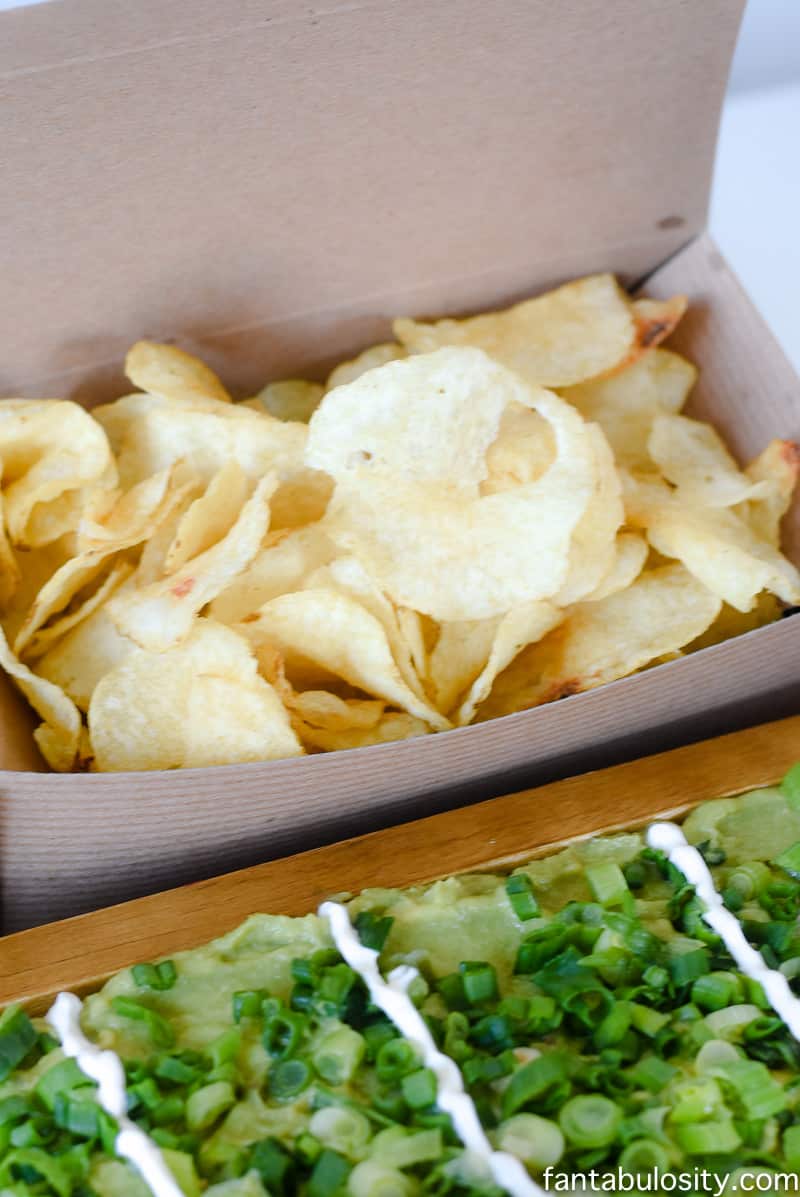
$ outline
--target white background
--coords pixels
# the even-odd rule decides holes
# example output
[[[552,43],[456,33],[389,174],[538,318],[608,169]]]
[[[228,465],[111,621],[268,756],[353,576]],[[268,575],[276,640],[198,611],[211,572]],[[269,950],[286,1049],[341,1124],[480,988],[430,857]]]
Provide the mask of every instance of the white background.
[[[800,372],[800,0],[749,0],[731,75],[729,94],[723,115],[710,220],[711,231]],[[18,6],[22,0],[0,0],[0,10]],[[701,3],[705,0],[685,0],[689,3]]]

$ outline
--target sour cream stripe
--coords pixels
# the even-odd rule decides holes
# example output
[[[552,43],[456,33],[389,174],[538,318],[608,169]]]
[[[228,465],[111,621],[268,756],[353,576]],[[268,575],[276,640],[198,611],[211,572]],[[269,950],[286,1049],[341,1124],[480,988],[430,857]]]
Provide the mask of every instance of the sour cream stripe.
[[[126,1112],[127,1105],[124,1069],[119,1056],[111,1050],[100,1048],[87,1039],[80,1026],[81,1000],[74,994],[61,992],[46,1016],[46,1020],[57,1036],[65,1055],[75,1059],[81,1071],[98,1085],[97,1099],[101,1107],[118,1122],[119,1130],[115,1143],[116,1153],[135,1167],[156,1197],[185,1197],[166,1164],[162,1152],[155,1142],[128,1118]]]
[[[419,1050],[423,1063],[436,1077],[438,1106],[451,1116],[454,1130],[468,1151],[483,1167],[497,1184],[514,1197],[544,1197],[546,1192],[531,1179],[520,1160],[511,1154],[493,1150],[480,1122],[474,1103],[465,1090],[461,1073],[454,1061],[439,1050],[424,1019],[409,997],[407,988],[419,973],[409,965],[395,968],[384,981],[378,966],[378,953],[362,944],[351,924],[347,909],[338,903],[326,902],[319,907],[318,915],[327,921],[337,948],[345,961],[363,980],[375,1005],[381,1009],[406,1039]]]
[[[649,847],[662,851],[693,887],[704,908],[702,918],[720,937],[740,970],[762,986],[766,998],[772,1008],[785,1023],[794,1038],[800,1041],[800,1000],[793,993],[786,978],[780,971],[769,968],[758,951],[749,944],[738,920],[725,906],[714,884],[712,875],[699,851],[689,844],[680,828],[674,824],[665,822],[651,825],[646,836]]]

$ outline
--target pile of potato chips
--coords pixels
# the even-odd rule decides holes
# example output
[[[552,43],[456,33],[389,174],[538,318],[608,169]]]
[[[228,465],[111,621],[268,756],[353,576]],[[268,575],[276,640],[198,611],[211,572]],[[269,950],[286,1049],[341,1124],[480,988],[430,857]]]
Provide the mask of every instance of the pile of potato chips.
[[[800,575],[779,549],[779,527],[794,490],[800,456],[791,442],[773,442],[742,471],[713,428],[680,414],[697,374],[690,362],[658,346],[682,316],[686,301],[629,300],[610,275],[589,277],[501,312],[433,323],[396,320],[396,342],[375,346],[334,370],[326,386],[300,381],[273,382],[254,398],[237,404],[205,365],[170,346],[139,342],[129,353],[125,369],[137,392],[89,413],[69,401],[6,400],[0,403],[0,661],[42,719],[35,738],[53,769],[163,769],[272,759],[385,742],[501,716],[597,686],[767,622],[800,598]]]

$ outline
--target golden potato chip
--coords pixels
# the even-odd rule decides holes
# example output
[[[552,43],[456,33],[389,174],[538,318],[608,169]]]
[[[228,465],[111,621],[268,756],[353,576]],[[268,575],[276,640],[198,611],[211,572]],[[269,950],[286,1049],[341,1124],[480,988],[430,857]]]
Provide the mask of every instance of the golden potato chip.
[[[487,698],[497,677],[527,646],[538,642],[564,620],[564,612],[553,604],[546,602],[534,602],[512,610],[499,621],[486,665],[471,686],[454,719],[457,726],[463,726],[471,722],[479,705]]]
[[[47,763],[56,771],[69,771],[75,766],[78,757],[81,722],[80,715],[75,705],[59,686],[34,673],[18,660],[10,650],[2,630],[0,630],[0,665],[14,681],[43,722],[33,735]]]
[[[172,488],[160,514],[159,521],[152,534],[143,546],[136,570],[135,585],[141,588],[164,577],[166,559],[184,515],[195,501],[203,495],[205,489],[203,483],[187,471],[185,476],[180,464],[173,468],[173,475],[177,474],[176,483]]]
[[[21,578],[21,572],[6,532],[3,509],[2,480],[2,462],[0,458],[0,613],[5,611],[18,588]]]
[[[767,481],[758,482],[741,472],[717,432],[708,424],[676,414],[659,414],[654,419],[648,442],[648,454],[665,479],[678,488],[679,498],[688,504],[712,507],[729,507],[749,499],[757,499],[767,495],[769,488]]]
[[[19,657],[23,655],[34,634],[48,622],[55,614],[64,610],[84,588],[92,584],[107,567],[109,560],[118,553],[141,542],[156,526],[169,494],[171,479],[170,473],[166,471],[146,480],[134,489],[137,497],[126,496],[125,518],[119,523],[118,530],[125,533],[115,540],[110,537],[87,538],[94,547],[88,548],[67,560],[45,583],[36,596],[15,638],[14,651]]]
[[[655,349],[645,353],[619,373],[564,389],[562,396],[577,408],[586,419],[600,424],[611,446],[618,464],[635,469],[653,469],[653,464],[649,456],[648,443],[654,419],[659,414],[676,413],[682,408],[697,377],[696,368],[679,355],[663,349]]]
[[[353,359],[347,360],[337,365],[328,378],[325,389],[330,390],[339,386],[349,384],[370,370],[406,356],[406,350],[400,345],[395,342],[387,342],[370,346]]]
[[[345,731],[353,729],[370,729],[377,725],[385,709],[385,703],[377,700],[343,699],[328,691],[312,691],[295,694],[290,703],[292,710],[306,723],[316,728],[333,731]]]
[[[266,412],[279,420],[307,423],[322,398],[325,388],[317,383],[302,380],[290,379],[271,383],[264,387],[253,399],[245,401],[245,405],[257,410]]]
[[[625,589],[632,584],[644,568],[648,556],[649,546],[643,536],[633,532],[622,532],[616,537],[614,559],[608,572],[603,576],[595,589],[587,595],[585,601],[597,601]]]
[[[191,399],[199,396],[227,403],[231,402],[231,397],[215,374],[199,359],[173,346],[144,340],[136,343],[127,354],[125,365],[125,373],[134,386],[145,392],[175,400]]]
[[[677,558],[715,595],[740,611],[745,612],[752,610],[760,591],[767,590],[791,605],[800,603],[800,575],[795,567],[772,545],[756,536],[742,517],[729,509],[689,508],[674,500],[655,507],[646,523],[649,542],[665,557]]]
[[[195,499],[183,514],[177,526],[174,538],[165,555],[163,570],[164,574],[171,574],[187,562],[213,546],[227,534],[236,520],[248,496],[249,487],[247,478],[237,461],[230,461],[217,472],[208,484],[202,496]]]
[[[184,564],[175,572],[139,590],[128,590],[112,599],[108,605],[108,612],[120,632],[148,650],[158,652],[180,643],[188,636],[197,613],[221,592],[230,581],[247,568],[258,552],[269,524],[269,499],[277,484],[276,476],[268,475],[259,482],[253,494],[242,508],[236,521],[222,540]]]
[[[723,602],[719,615],[703,634],[686,646],[685,652],[694,652],[744,634],[776,621],[781,617],[781,607],[779,601],[772,595],[762,591],[751,611],[743,613]]]
[[[520,378],[498,365],[478,349],[443,349],[438,352],[389,363],[327,393],[310,422],[306,463],[331,475],[338,482],[368,483],[377,475],[459,488],[476,487],[487,477],[486,452],[498,434],[501,417],[506,406],[513,401],[530,406],[530,390]]]
[[[319,728],[303,724],[300,728],[300,734],[305,746],[323,751],[338,751],[365,747],[412,738],[430,732],[430,726],[418,718],[406,713],[387,711],[373,728],[352,728],[339,731]]]
[[[412,689],[404,679],[393,656],[384,627],[369,611],[354,600],[335,590],[319,588],[283,595],[271,600],[261,608],[257,619],[236,626],[255,644],[265,642],[280,651],[290,672],[293,661],[310,662],[368,694],[401,708],[439,729],[449,727],[448,722]]]
[[[607,373],[626,364],[646,348],[656,344],[673,329],[686,300],[663,304],[656,301],[638,301],[633,306],[610,274],[587,277],[499,312],[487,313],[461,320],[445,319],[430,325],[403,318],[394,322],[395,337],[412,353],[425,353],[446,346],[473,346],[485,350],[491,357],[521,374],[528,382],[547,387],[567,387]]]
[[[790,507],[800,470],[800,447],[794,442],[786,440],[774,440],[766,448],[745,470],[747,476],[754,484],[763,484],[765,490],[760,497],[748,501],[741,512],[755,534],[775,547],[779,547],[781,520]]]
[[[238,623],[257,611],[266,602],[278,595],[301,589],[307,579],[316,570],[330,562],[337,552],[336,546],[321,524],[311,524],[305,527],[268,534],[262,547],[247,568],[229,583],[211,603],[210,612],[213,618],[227,624]]]
[[[628,588],[600,601],[578,605],[561,625],[538,643],[523,651],[505,672],[499,676],[490,697],[478,713],[480,718],[493,718],[584,691],[628,675],[697,638],[713,622],[721,608],[720,600],[680,565],[674,564],[645,572]]]
[[[570,406],[548,391],[526,387],[518,378],[477,351],[452,349],[389,364],[327,395],[311,422],[308,459],[334,474],[338,484],[324,522],[334,539],[360,562],[393,602],[443,621],[488,618],[535,599],[551,597],[565,583],[571,538],[595,490],[595,442],[584,421]],[[533,483],[481,497],[478,485],[486,473],[486,451],[496,436],[504,402],[522,402],[540,414],[553,428],[557,453],[552,465]],[[391,382],[381,401],[366,405],[359,400],[363,391],[371,392],[384,374]],[[419,396],[434,393],[443,410],[434,421],[422,420],[427,401]],[[491,420],[483,394],[489,386],[493,392]]]
[[[107,438],[102,428],[77,404],[63,400],[7,399],[0,404],[0,447],[5,523],[12,543],[35,548],[56,539],[75,526],[79,513],[74,502],[74,492],[81,492],[89,484],[101,481],[112,488],[116,481],[116,471]],[[37,528],[31,527],[35,516],[44,510],[54,516]],[[70,495],[67,511],[69,522],[65,523],[63,506],[60,510],[57,502]]]
[[[186,640],[162,653],[137,649],[98,682],[91,699],[87,718],[96,769],[106,771],[185,767],[274,759],[299,755],[303,750],[289,723],[289,717],[273,688],[257,672],[256,662],[246,641],[231,630],[202,617],[195,622]]]
[[[395,609],[399,633],[407,645],[410,654],[411,666],[419,686],[423,692],[422,680],[425,676],[427,671],[427,650],[425,642],[425,634],[422,616],[418,612],[406,607],[399,607]]]
[[[480,486],[481,495],[493,494],[536,481],[554,461],[556,454],[556,444],[551,426],[539,413],[521,404],[511,402],[502,414],[497,437],[486,451],[487,476]]]
[[[625,516],[621,483],[608,442],[598,426],[591,423],[587,428],[594,450],[595,489],[587,507],[575,528],[569,552],[569,566],[567,576],[554,600],[561,606],[567,606],[582,600],[592,594],[612,568],[616,558],[616,536]]]
[[[124,661],[136,648],[133,642],[120,634],[110,618],[105,607],[101,605],[50,647],[35,663],[37,673],[60,687],[82,711],[87,711],[94,690],[99,681]]]
[[[502,617],[473,621],[451,621],[440,623],[438,637],[428,656],[427,688],[437,708],[446,714],[450,713],[484,668],[489,658],[497,629]]]
[[[79,591],[59,618],[34,632],[24,647],[24,657],[29,661],[41,656],[68,632],[90,616],[95,611],[101,608],[131,574],[134,568],[132,564],[122,559],[113,564],[98,586],[85,595]]]
[[[106,430],[117,459],[121,484],[127,487],[182,460],[190,464],[192,472],[207,484],[224,465],[236,461],[251,480],[256,481],[271,470],[275,470],[280,480],[289,480],[304,469],[303,456],[308,435],[308,427],[299,423],[282,421],[243,406],[200,397],[178,402],[149,394],[134,394],[93,410],[93,414]]]
[[[420,698],[426,697],[421,679],[425,671],[425,665],[420,672],[415,662],[423,658],[425,651],[418,614],[405,608],[396,608],[370,578],[363,566],[356,557],[345,556],[335,558],[305,579],[303,589],[334,589],[353,599],[380,623],[386,635],[394,659],[407,685]],[[401,611],[407,612],[401,619]]]

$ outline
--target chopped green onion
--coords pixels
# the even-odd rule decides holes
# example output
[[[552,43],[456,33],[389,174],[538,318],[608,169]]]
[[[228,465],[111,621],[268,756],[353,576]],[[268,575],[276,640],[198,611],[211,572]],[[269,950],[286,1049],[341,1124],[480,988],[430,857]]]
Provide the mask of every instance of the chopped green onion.
[[[417,1068],[417,1054],[411,1044],[402,1039],[394,1038],[381,1046],[376,1057],[376,1071],[379,1079],[386,1081],[397,1080]]]
[[[268,1053],[275,1058],[284,1059],[293,1055],[300,1047],[307,1022],[305,1016],[292,1012],[286,1012],[276,1015],[266,1023],[262,1037],[263,1044]]]
[[[199,1068],[193,1067],[177,1056],[165,1056],[160,1059],[154,1069],[156,1077],[178,1084],[190,1084],[201,1076]]]
[[[151,1077],[145,1077],[144,1079],[130,1086],[128,1092],[136,1101],[136,1107],[142,1105],[149,1110],[153,1110],[161,1103],[163,1096],[155,1080]]]
[[[39,1148],[33,1147],[13,1150],[5,1154],[0,1165],[0,1184],[14,1184],[14,1170],[31,1170],[37,1177],[41,1177],[54,1191],[58,1197],[70,1197],[73,1187],[73,1178],[69,1172],[67,1162],[63,1159],[52,1158],[47,1152]]]
[[[153,1122],[157,1125],[166,1125],[183,1119],[185,1115],[185,1100],[177,1094],[172,1094],[164,1099],[153,1108],[151,1115]]]
[[[720,1010],[742,999],[742,990],[737,977],[729,972],[721,972],[717,971],[706,974],[695,980],[692,986],[691,995],[692,1002],[705,1011],[711,1011]]]
[[[519,1113],[501,1123],[498,1129],[498,1145],[501,1150],[509,1152],[523,1161],[526,1166],[536,1171],[555,1166],[563,1156],[565,1145],[564,1135],[558,1124],[550,1120],[531,1113]]]
[[[787,1107],[787,1096],[782,1086],[772,1075],[762,1062],[746,1059],[738,1059],[724,1065],[722,1072],[723,1081],[728,1084],[735,1094],[736,1103],[744,1117],[749,1120],[763,1120],[783,1112]]]
[[[393,917],[387,916],[381,917],[370,911],[363,911],[357,915],[354,921],[354,927],[363,945],[367,948],[381,953],[394,921]]]
[[[667,969],[674,986],[679,987],[690,984],[700,977],[710,972],[710,958],[708,953],[705,949],[697,948],[671,956],[667,962]]]
[[[679,1146],[689,1155],[711,1156],[731,1154],[741,1146],[742,1141],[732,1121],[728,1117],[704,1122],[689,1123],[676,1127],[675,1136]]]
[[[622,1112],[619,1106],[608,1098],[598,1094],[583,1094],[570,1099],[559,1111],[559,1124],[567,1140],[575,1147],[591,1149],[605,1147],[614,1141],[622,1118]]]
[[[50,1112],[54,1109],[57,1096],[75,1089],[92,1085],[93,1083],[80,1069],[74,1059],[68,1058],[59,1062],[42,1074],[35,1086],[34,1093]]]
[[[261,1016],[263,999],[268,995],[264,989],[238,991],[233,994],[232,1003],[233,1020],[237,1024],[244,1018],[257,1018]]]
[[[154,1010],[135,999],[124,996],[116,996],[111,999],[111,1008],[119,1016],[146,1024],[150,1037],[157,1046],[168,1048],[172,1046],[175,1040],[174,1032],[168,1021]]]
[[[277,1100],[282,1101],[294,1098],[307,1087],[311,1079],[311,1067],[303,1060],[297,1057],[280,1061],[275,1062],[268,1075],[269,1094]]]
[[[314,1053],[313,1064],[319,1076],[329,1084],[338,1085],[351,1080],[362,1061],[366,1051],[366,1043],[364,1037],[349,1026],[343,1026],[326,1035],[318,1045]]]
[[[368,1159],[357,1164],[347,1179],[347,1193],[354,1197],[414,1197],[419,1191],[419,1187],[412,1178],[406,1176],[401,1172],[376,1160]],[[443,1177],[446,1189],[434,1189],[426,1186],[426,1190],[432,1194],[449,1191],[451,1186],[449,1178]]]
[[[307,1189],[308,1197],[332,1197],[341,1191],[351,1171],[351,1165],[344,1157],[326,1147],[319,1156],[312,1170]]]
[[[635,1176],[645,1175],[657,1171],[662,1175],[669,1171],[670,1165],[668,1153],[663,1146],[653,1139],[643,1138],[632,1141],[621,1153],[618,1162],[619,1173],[626,1173]]]
[[[800,876],[800,840],[792,845],[782,853],[775,859],[774,863],[794,877]]]
[[[630,1003],[622,1001],[616,1003],[598,1026],[594,1032],[594,1043],[600,1049],[607,1048],[621,1042],[631,1026],[631,1012]]]
[[[394,1127],[382,1131],[374,1138],[370,1147],[370,1157],[387,1167],[401,1170],[422,1163],[440,1159],[444,1149],[441,1128],[424,1129],[410,1134],[404,1128]]]
[[[604,862],[586,867],[586,878],[596,900],[606,906],[619,904],[625,895],[629,893],[627,882],[621,868],[613,862]]]
[[[695,1061],[695,1071],[699,1074],[721,1075],[725,1065],[742,1058],[740,1053],[735,1046],[726,1040],[716,1039],[707,1040],[701,1047]]]
[[[518,919],[525,921],[540,916],[540,907],[534,894],[532,882],[529,876],[524,873],[519,873],[506,878],[505,889],[512,908]]]
[[[555,1091],[562,1092],[569,1085],[564,1058],[559,1054],[549,1052],[524,1065],[514,1073],[502,1096],[502,1114],[505,1119],[518,1112],[531,1103],[540,1102]]]
[[[782,1138],[782,1147],[786,1169],[793,1172],[800,1172],[800,1125],[791,1125],[784,1130]],[[797,779],[800,783],[800,771]]]
[[[496,971],[491,964],[484,962],[460,962],[459,971],[463,979],[464,990],[467,1001],[472,1005],[477,1005],[495,999],[498,994]]]
[[[12,1095],[0,1100],[0,1127],[4,1126],[27,1116],[31,1113],[31,1108],[30,1104],[26,1098],[19,1095]]]
[[[469,1004],[467,999],[462,975],[458,973],[452,973],[439,978],[436,983],[436,988],[449,1009],[458,1011],[467,1009]]]
[[[208,1044],[205,1050],[205,1054],[210,1061],[213,1068],[218,1068],[223,1065],[234,1062],[237,1058],[241,1047],[241,1032],[235,1028],[230,1028]]]
[[[267,1138],[254,1145],[248,1165],[257,1172],[267,1192],[275,1197],[289,1197],[296,1192],[294,1181],[294,1163],[291,1156],[276,1138]]]
[[[632,1024],[636,1030],[650,1038],[654,1038],[669,1022],[669,1015],[632,1001],[629,1006]]]
[[[366,1043],[366,1058],[370,1061],[374,1061],[379,1049],[383,1044],[396,1037],[396,1030],[394,1026],[388,1019],[381,1018],[375,1022],[363,1027],[361,1033]]]
[[[402,1077],[401,1084],[401,1091],[408,1106],[412,1109],[423,1109],[435,1103],[437,1094],[436,1078],[433,1072],[427,1068],[421,1068]]]
[[[217,1081],[202,1087],[191,1094],[186,1101],[186,1122],[189,1129],[193,1131],[205,1129],[210,1126],[236,1102],[235,1092],[231,1084],[223,1081]]]
[[[350,1106],[330,1105],[314,1112],[309,1123],[309,1132],[326,1147],[349,1156],[358,1156],[370,1140],[372,1131],[367,1117],[358,1110]]]
[[[676,1068],[665,1061],[656,1056],[643,1056],[631,1069],[629,1075],[634,1086],[644,1088],[653,1093],[660,1093],[676,1074]]]
[[[147,963],[138,964],[132,967],[131,972],[135,984],[139,987],[159,991],[165,991],[170,989],[174,986],[177,976],[176,969],[173,960],[166,960],[157,964]]]
[[[19,1006],[9,1006],[0,1017],[0,1081],[4,1081],[24,1059],[36,1043],[37,1033],[27,1014]]]
[[[705,1019],[706,1024],[712,1033],[713,1037],[725,1039],[738,1033],[741,1029],[760,1017],[761,1012],[755,1005],[745,1004],[737,1004],[708,1014]]]

